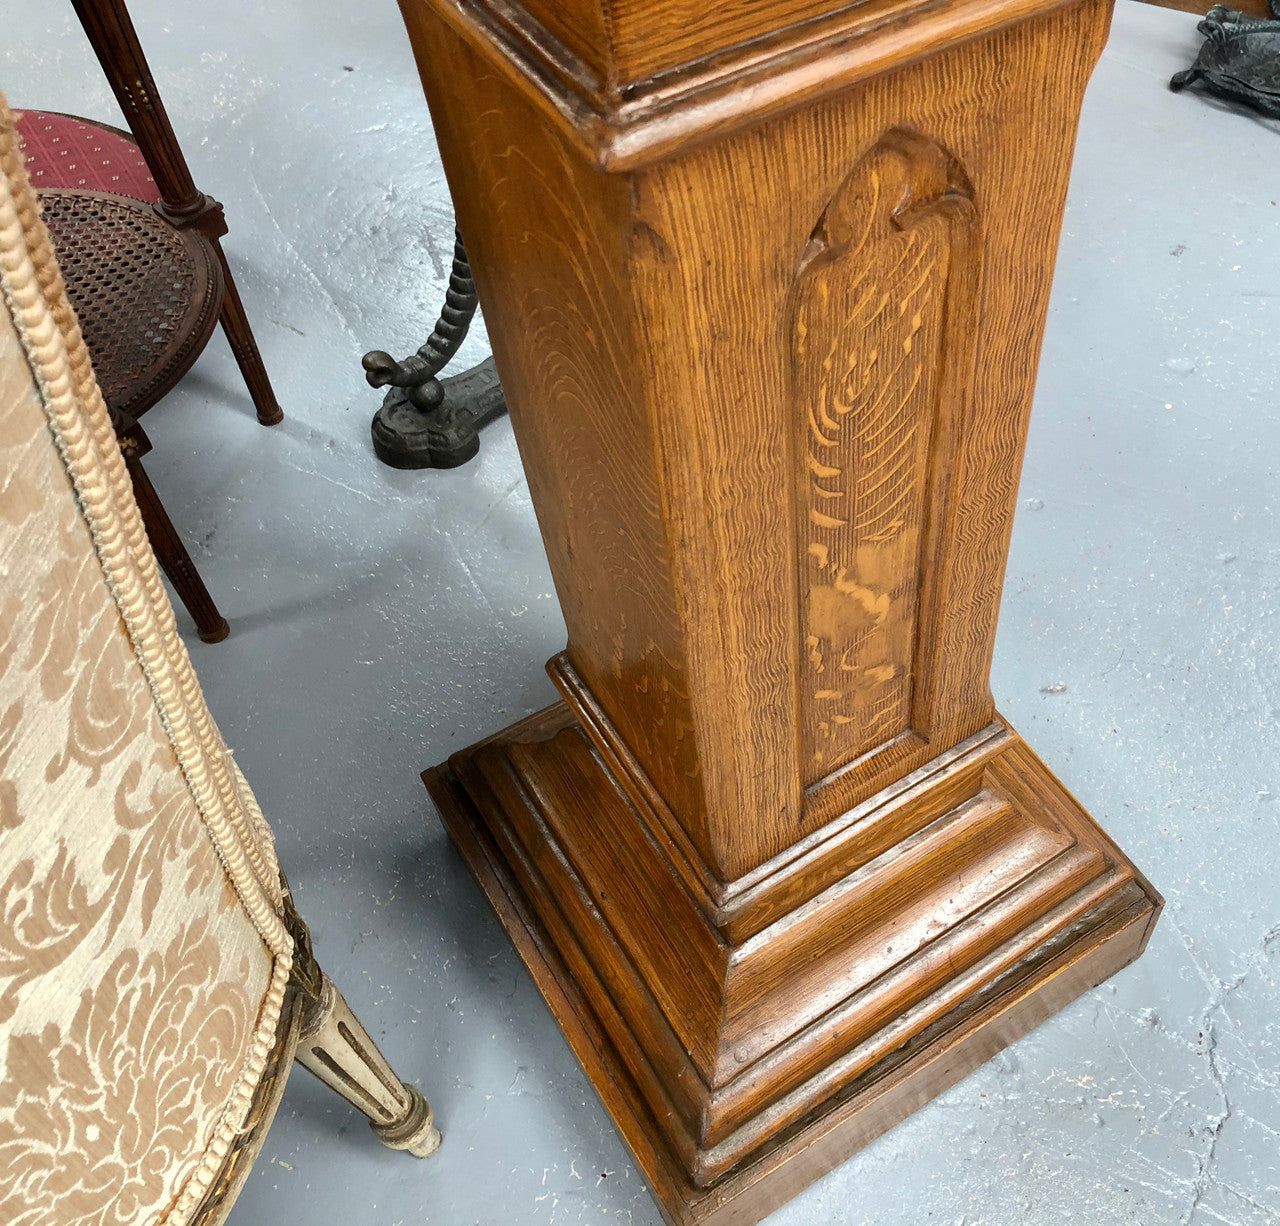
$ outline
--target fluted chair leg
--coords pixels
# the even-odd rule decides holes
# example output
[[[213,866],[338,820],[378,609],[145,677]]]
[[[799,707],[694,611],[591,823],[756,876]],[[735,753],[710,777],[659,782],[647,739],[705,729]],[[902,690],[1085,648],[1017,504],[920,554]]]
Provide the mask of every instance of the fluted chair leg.
[[[301,992],[305,1003],[300,1036],[294,1059],[368,1117],[372,1131],[386,1145],[421,1158],[429,1157],[441,1144],[441,1135],[434,1125],[432,1108],[421,1092],[398,1077],[336,987],[317,964],[311,946],[310,933],[293,904],[291,893],[282,873],[284,921],[295,941],[292,981]]]
[[[157,559],[179,598],[194,620],[201,640],[208,643],[222,642],[229,634],[228,623],[215,603],[141,463],[143,451],[126,438],[121,438],[122,449],[143,523]],[[133,422],[132,429],[135,438],[146,439],[139,426]]]
[[[304,1017],[301,1036],[295,1059],[369,1118],[372,1131],[386,1145],[425,1159],[439,1147],[441,1135],[434,1126],[431,1106],[418,1089],[399,1079],[328,976],[322,973],[321,992]]]
[[[219,243],[214,243],[223,270],[225,291],[220,317],[220,322],[249,391],[260,423],[266,425],[278,424],[283,418],[283,412],[277,401],[225,256]]]

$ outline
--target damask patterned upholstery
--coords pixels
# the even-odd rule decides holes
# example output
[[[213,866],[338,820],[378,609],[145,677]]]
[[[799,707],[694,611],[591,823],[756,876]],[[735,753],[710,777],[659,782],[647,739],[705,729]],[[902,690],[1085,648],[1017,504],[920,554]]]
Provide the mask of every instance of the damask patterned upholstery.
[[[291,964],[292,942],[281,920],[281,884],[270,835],[204,704],[139,519],[127,474],[19,156],[12,116],[0,97],[0,750],[0,1222],[8,1226],[62,1226],[73,1223],[183,1226],[194,1214],[244,1121],[273,1042]]]

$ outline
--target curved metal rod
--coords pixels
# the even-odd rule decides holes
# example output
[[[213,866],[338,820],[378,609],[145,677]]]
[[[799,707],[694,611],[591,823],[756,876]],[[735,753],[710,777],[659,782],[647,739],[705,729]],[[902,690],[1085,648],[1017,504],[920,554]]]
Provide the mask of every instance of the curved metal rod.
[[[369,351],[362,360],[368,383],[375,388],[389,386],[418,389],[437,380],[436,376],[455,355],[467,335],[477,307],[477,298],[467,255],[460,232],[455,226],[455,248],[445,303],[430,336],[415,354],[399,362],[383,351]],[[428,403],[420,407],[431,407],[440,397],[428,394],[424,398]]]

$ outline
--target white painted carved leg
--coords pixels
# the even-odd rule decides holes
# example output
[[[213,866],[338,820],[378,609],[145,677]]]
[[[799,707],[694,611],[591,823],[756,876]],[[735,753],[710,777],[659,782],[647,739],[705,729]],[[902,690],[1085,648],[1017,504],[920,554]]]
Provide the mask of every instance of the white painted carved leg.
[[[295,1059],[368,1117],[373,1131],[384,1144],[424,1159],[436,1151],[442,1138],[434,1126],[431,1105],[417,1089],[399,1079],[328,976],[322,973],[319,994],[309,1005]]]
[[[386,1145],[421,1158],[429,1157],[440,1145],[441,1135],[434,1126],[431,1105],[417,1089],[399,1079],[340,993],[314,959],[309,930],[294,907],[287,881],[282,877],[284,921],[294,940],[293,983],[302,994],[304,1013],[295,1059],[369,1118],[372,1131]]]

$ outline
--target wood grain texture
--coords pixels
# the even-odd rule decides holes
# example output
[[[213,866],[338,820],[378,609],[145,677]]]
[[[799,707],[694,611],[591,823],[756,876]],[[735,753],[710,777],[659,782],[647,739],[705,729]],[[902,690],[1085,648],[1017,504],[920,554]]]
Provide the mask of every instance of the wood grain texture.
[[[1026,972],[1046,950],[1076,940],[1082,917],[1101,918],[1136,906],[1148,918],[1159,899],[1007,725],[993,747],[982,742],[943,769],[951,779],[977,771],[978,790],[940,814],[924,800],[947,789],[937,780],[923,793],[887,794],[842,844],[838,875],[823,889],[805,861],[780,864],[765,885],[790,896],[771,923],[743,925],[682,886],[672,865],[648,839],[627,791],[610,775],[566,707],[560,705],[531,717],[424,776],[455,835],[458,822],[479,821],[504,863],[510,888],[533,913],[606,1026],[654,1119],[662,1143],[696,1186],[710,1187],[955,1010],[965,1010],[995,982]],[[912,832],[885,847],[883,823]]]
[[[631,804],[591,754],[566,755],[565,741],[585,737],[565,706],[548,708],[423,775],[449,830],[476,874],[655,1192],[665,1219],[680,1226],[753,1223],[1086,989],[1140,955],[1159,911],[1159,897],[1023,743],[1009,736],[986,771],[994,795],[948,816],[892,852],[904,877],[897,915],[937,922],[939,933],[899,958],[884,949],[878,976],[871,967],[852,977],[828,976],[830,992],[852,989],[847,1000],[763,1055],[756,1048],[725,1051],[735,1071],[712,1086],[682,1043],[631,954],[635,948],[615,926],[618,883],[633,875],[630,889],[646,890],[645,873],[585,862],[577,845],[560,843],[550,823],[587,792],[611,835]],[[1028,845],[1015,838],[968,846],[967,855],[989,855],[993,896],[1005,878],[999,862],[1012,851],[1022,865],[1023,884],[969,912],[963,900],[941,910],[914,904],[917,867],[953,853],[962,827],[990,830],[1016,808],[1033,833]],[[864,909],[855,870],[842,911],[854,930],[875,922],[876,906]],[[788,1025],[785,1006],[770,1013],[765,1031]],[[510,776],[530,786],[495,785],[503,758]],[[981,895],[983,872],[959,877]],[[669,986],[690,969],[668,966]],[[592,854],[607,856],[613,840],[605,837]],[[773,968],[785,980],[785,955]]]
[[[749,1222],[1141,948],[1161,900],[995,711],[987,682],[1010,528],[1080,97],[1109,23],[1106,0],[1043,9],[923,6],[822,53],[826,77],[788,109],[768,89],[734,98],[711,120],[687,96],[671,102],[688,135],[664,145],[649,114],[644,158],[603,158],[591,110],[547,111],[547,93],[475,8],[444,11],[432,0],[403,1],[568,629],[568,647],[548,668],[565,701],[461,753],[424,778],[674,1223]],[[600,3],[595,62],[616,75],[630,21],[652,48],[678,3],[633,7]],[[864,22],[873,3],[835,11],[781,0],[725,9],[728,18],[765,22],[774,53],[805,23]],[[722,43],[696,23],[666,50],[708,74],[762,49]],[[540,10],[509,10],[508,31],[538,23]],[[459,67],[445,90],[424,69],[443,61]],[[843,76],[848,54],[883,70]],[[983,34],[957,44],[954,24],[972,21]]]
[[[712,36],[692,39],[672,18],[687,9],[688,0],[625,4],[631,17],[646,28],[631,44],[636,54],[629,65],[618,55],[626,32],[616,21],[617,7],[579,0],[399,0],[411,27],[426,16],[445,24],[537,109],[542,120],[558,128],[598,166],[618,171],[636,169],[801,106],[810,105],[895,68],[1073,2],[1069,0],[874,0],[832,5],[800,0],[742,0],[701,11],[698,33]]]
[[[951,461],[949,421],[938,422],[939,409],[952,418],[964,407],[954,388],[937,385],[955,373],[947,364],[948,353],[971,353],[976,333],[972,292],[977,271],[977,214],[965,175],[940,147],[910,131],[889,132],[845,180],[816,227],[792,291],[792,428],[798,432],[803,511],[798,515],[802,646],[803,776],[807,785],[899,737],[929,732],[913,728],[913,690],[929,691],[927,664],[917,649],[926,526],[931,510],[944,500]]]
[[[469,253],[490,301],[501,299],[510,307],[486,317],[490,341],[511,385],[538,389],[538,396],[508,400],[513,422],[520,422],[519,444],[569,635],[574,664],[671,805],[694,815],[702,805],[681,638],[671,581],[670,551],[646,396],[648,358],[638,334],[629,271],[633,248],[650,240],[631,216],[628,181],[594,173],[557,131],[530,123],[512,140],[512,114],[482,101],[497,83],[482,61],[462,44],[414,41],[421,65],[457,55],[459,80],[443,105],[433,102],[433,117],[441,141],[466,152],[465,159],[451,159],[450,178]],[[512,190],[491,191],[488,184],[507,184]]]
[[[632,176],[637,221],[653,239],[632,264],[640,342],[652,365],[647,382],[663,492],[706,822],[696,834],[713,874],[728,882],[989,723],[994,714],[987,683],[999,594],[1080,93],[1106,30],[1106,8],[1048,16],[874,80],[814,107],[773,121]],[[815,229],[860,163],[892,133],[906,131],[971,184],[982,252],[961,257],[962,276],[947,279],[947,292],[973,293],[973,303],[947,312],[948,331],[937,338],[930,404],[934,419],[928,487],[939,495],[919,497],[922,560],[918,598],[901,604],[896,637],[909,640],[912,605],[923,613],[911,701],[914,733],[890,738],[874,750],[827,760],[818,779],[796,719],[818,721],[804,707],[800,675],[809,664],[800,624],[798,529],[778,531],[793,520],[803,424],[797,420],[792,314]],[[855,355],[862,336],[848,317],[835,317],[825,344]],[[1028,147],[1025,117],[1036,113],[1044,142]]]

